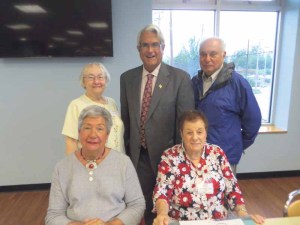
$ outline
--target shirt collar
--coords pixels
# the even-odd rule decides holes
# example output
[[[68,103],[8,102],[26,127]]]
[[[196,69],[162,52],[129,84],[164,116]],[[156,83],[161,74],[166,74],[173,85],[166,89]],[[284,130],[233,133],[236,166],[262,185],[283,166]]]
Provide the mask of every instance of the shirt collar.
[[[210,76],[208,78],[203,71],[202,76],[202,78],[203,80],[212,79],[212,83],[216,80],[219,73],[222,69],[224,64],[222,64],[220,68]]]
[[[151,73],[146,70],[144,66],[143,67],[143,72],[142,73],[143,77],[149,75],[147,74],[151,74],[155,76],[156,77],[157,77],[161,66],[161,62],[154,70],[154,71],[151,72]]]
[[[182,153],[184,156],[185,157],[188,159],[188,157],[184,146],[183,142],[181,143]],[[201,158],[205,159],[205,154],[207,143],[208,142],[206,142],[203,147],[203,152],[202,150]]]

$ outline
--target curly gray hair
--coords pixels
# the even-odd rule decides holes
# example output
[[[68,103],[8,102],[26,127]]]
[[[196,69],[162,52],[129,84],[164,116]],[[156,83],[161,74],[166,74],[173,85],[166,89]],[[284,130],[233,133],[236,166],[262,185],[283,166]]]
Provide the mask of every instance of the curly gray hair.
[[[84,119],[88,117],[100,117],[104,118],[107,132],[110,133],[112,125],[113,125],[112,118],[112,117],[109,111],[104,108],[100,106],[95,105],[91,105],[83,109],[79,116],[78,123],[78,130],[80,130],[82,126]]]

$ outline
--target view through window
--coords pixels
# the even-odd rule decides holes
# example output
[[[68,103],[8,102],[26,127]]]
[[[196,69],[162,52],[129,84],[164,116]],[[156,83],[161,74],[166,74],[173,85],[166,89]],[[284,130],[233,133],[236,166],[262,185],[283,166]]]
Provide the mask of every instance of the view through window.
[[[199,69],[199,45],[201,41],[208,37],[215,36],[217,31],[220,37],[225,41],[227,54],[225,61],[235,63],[236,69],[239,73],[247,79],[251,86],[259,104],[262,114],[262,123],[269,123],[272,97],[272,91],[274,76],[274,66],[276,39],[278,12],[247,11],[220,11],[219,16],[219,24],[215,23],[215,15],[216,11],[212,10],[152,10],[153,23],[159,26],[163,31],[166,40],[166,44],[163,61],[174,66],[181,68],[186,71],[192,76],[196,75]],[[218,29],[215,29],[215,24],[217,24]]]

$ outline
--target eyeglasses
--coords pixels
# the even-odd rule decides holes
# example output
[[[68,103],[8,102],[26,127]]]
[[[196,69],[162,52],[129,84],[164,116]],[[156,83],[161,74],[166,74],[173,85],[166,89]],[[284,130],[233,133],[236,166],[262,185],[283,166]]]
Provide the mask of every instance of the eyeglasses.
[[[97,80],[101,81],[105,79],[105,76],[101,75],[93,76],[95,75],[88,75],[83,77],[86,78],[88,81],[92,81]]]
[[[140,44],[140,48],[145,49],[149,49],[150,47],[154,49],[157,49],[161,47],[161,43],[157,42],[152,42],[154,43],[142,43]]]

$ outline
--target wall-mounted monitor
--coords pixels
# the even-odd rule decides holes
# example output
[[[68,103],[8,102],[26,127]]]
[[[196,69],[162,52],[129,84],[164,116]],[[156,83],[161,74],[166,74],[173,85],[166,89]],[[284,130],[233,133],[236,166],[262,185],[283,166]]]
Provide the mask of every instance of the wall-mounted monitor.
[[[0,58],[23,57],[78,57],[101,56],[113,56],[112,18],[111,0],[0,0]]]

